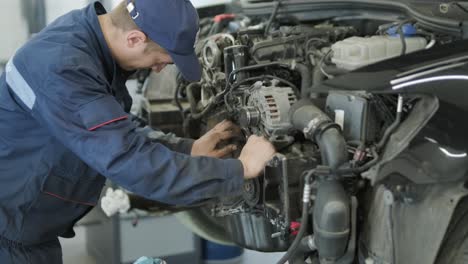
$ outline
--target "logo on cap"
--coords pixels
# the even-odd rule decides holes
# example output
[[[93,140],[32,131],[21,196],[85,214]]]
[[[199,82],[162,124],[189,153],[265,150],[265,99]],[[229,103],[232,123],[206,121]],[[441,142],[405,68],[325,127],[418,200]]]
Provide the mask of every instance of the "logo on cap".
[[[135,8],[134,4],[132,3],[134,2],[129,2],[127,6],[127,10],[132,18],[133,19],[135,20],[139,15],[139,13],[137,10],[136,15],[132,15],[132,13]]]

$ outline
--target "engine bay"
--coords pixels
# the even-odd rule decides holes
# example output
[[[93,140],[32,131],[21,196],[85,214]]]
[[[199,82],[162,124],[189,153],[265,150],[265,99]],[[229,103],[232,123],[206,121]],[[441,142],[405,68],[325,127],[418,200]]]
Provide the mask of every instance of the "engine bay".
[[[321,83],[369,65],[455,41],[458,37],[430,27],[414,18],[395,15],[399,20],[388,20],[370,15],[370,18],[336,17],[332,19],[308,20],[303,21],[293,16],[276,16],[277,8],[268,16],[249,16],[241,14],[224,14],[200,20],[199,38],[195,48],[203,69],[201,82],[188,83],[177,76],[174,100],[183,118],[183,132],[186,137],[196,138],[224,119],[233,120],[242,130],[244,136],[227,143],[243,144],[248,136],[254,134],[266,137],[275,147],[278,153],[265,169],[263,176],[245,182],[242,195],[237,197],[223,197],[203,209],[224,226],[232,241],[245,248],[267,252],[288,250],[302,231],[302,243],[312,251],[318,249],[320,259],[339,260],[352,253],[356,247],[356,229],[358,225],[357,197],[365,194],[365,188],[369,183],[362,175],[379,161],[391,135],[407,117],[418,102],[418,98],[399,94],[376,94],[363,91],[329,91],[321,89]],[[313,219],[304,223],[304,215]]]

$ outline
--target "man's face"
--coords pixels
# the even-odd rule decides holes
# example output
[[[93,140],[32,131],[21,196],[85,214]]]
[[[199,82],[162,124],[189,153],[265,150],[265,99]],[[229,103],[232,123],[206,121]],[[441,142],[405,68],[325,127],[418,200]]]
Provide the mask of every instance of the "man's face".
[[[166,51],[159,49],[160,50],[151,49],[147,49],[144,53],[144,57],[142,57],[140,61],[143,68],[150,68],[154,71],[159,73],[162,69],[164,69],[167,64],[173,64],[173,62],[170,56]]]
[[[161,47],[147,38],[142,32],[138,31],[133,31],[128,34],[126,40],[126,44],[121,53],[125,55],[121,57],[120,63],[123,68],[127,70],[133,70],[151,68],[154,72],[159,72],[168,64],[173,64],[172,59],[168,53]]]

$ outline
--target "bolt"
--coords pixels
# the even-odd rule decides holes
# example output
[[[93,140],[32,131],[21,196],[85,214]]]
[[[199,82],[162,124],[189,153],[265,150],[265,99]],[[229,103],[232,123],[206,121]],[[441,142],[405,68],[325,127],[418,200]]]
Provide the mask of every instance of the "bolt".
[[[439,11],[444,14],[448,13],[449,9],[449,4],[443,3],[444,4],[440,4],[439,7]]]
[[[385,204],[388,205],[393,205],[393,204],[395,200],[394,201],[394,196],[392,192],[390,190],[386,189],[383,194]]]

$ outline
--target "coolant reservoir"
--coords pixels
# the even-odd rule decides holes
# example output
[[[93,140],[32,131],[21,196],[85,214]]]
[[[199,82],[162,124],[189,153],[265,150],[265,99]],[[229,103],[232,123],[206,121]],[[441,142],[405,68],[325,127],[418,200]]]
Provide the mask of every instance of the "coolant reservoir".
[[[399,36],[373,36],[371,37],[352,37],[339,41],[332,45],[333,54],[332,57],[332,62],[336,64],[338,68],[342,68],[348,70],[353,70],[363,66],[400,55],[402,51],[402,44]],[[419,50],[424,49],[427,43],[426,39],[422,37],[405,37],[406,47],[406,53],[413,52]]]

